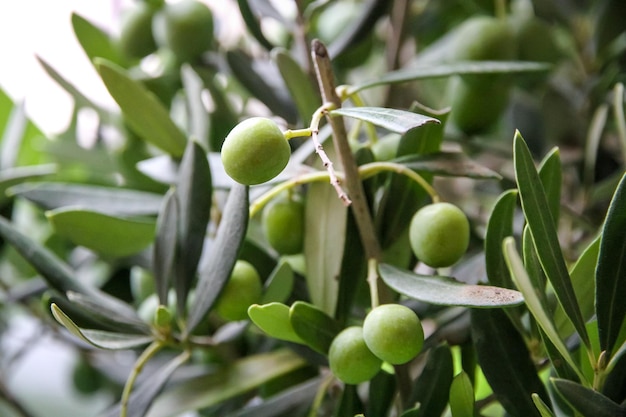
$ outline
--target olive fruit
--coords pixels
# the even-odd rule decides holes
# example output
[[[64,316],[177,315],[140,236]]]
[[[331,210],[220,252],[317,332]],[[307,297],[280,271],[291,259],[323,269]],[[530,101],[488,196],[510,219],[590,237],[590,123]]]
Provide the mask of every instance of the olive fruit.
[[[344,329],[334,338],[330,346],[328,355],[330,369],[337,378],[347,384],[358,384],[372,379],[379,371],[382,364],[382,360],[371,352],[365,342],[363,332],[363,328],[359,326],[352,326]]]
[[[403,364],[415,358],[422,348],[424,340],[424,335],[420,320],[415,312],[408,307],[398,304],[384,304],[375,308],[367,314],[363,324],[363,337],[369,349],[379,358],[391,364]]]
[[[238,260],[235,265],[228,281],[219,297],[215,308],[218,315],[224,319],[230,321],[244,320],[248,317],[247,312],[249,306],[259,302],[262,294],[262,283],[259,274],[253,265],[246,261]]]
[[[261,117],[254,117],[242,121],[232,129],[225,139],[221,151],[221,157],[226,173],[237,182],[247,185],[261,184],[275,177],[282,171],[289,161],[291,149],[281,130],[275,122],[270,119]]]
[[[417,211],[411,220],[409,232],[410,243],[414,253],[420,261],[434,268],[450,266],[458,261],[466,251],[468,246],[470,229],[469,222],[462,210],[450,203],[441,202],[428,205]]]
[[[456,127],[468,135],[480,133],[488,129],[496,123],[500,118],[509,101],[510,90],[510,86],[507,80],[501,79],[495,79],[490,83],[477,86],[464,80],[459,79],[457,80],[451,80],[452,96],[451,101],[452,112],[450,118]]]
[[[79,358],[74,364],[71,371],[71,374],[73,385],[77,392],[83,395],[91,395],[102,389],[105,385],[106,379],[102,373],[91,365],[85,358]]]
[[[212,12],[207,5],[196,0],[184,0],[174,3],[167,3],[160,12],[156,14],[153,24],[153,30],[158,45],[171,50],[178,59],[183,62],[193,61],[210,49],[214,38],[213,31],[214,25]]]
[[[467,20],[459,26],[456,32],[454,45],[452,51],[452,58],[457,61],[494,60],[508,60],[515,59],[516,53],[516,41],[514,31],[506,20],[487,16],[479,16]]]
[[[139,59],[144,57],[155,51],[157,47],[153,34],[152,26],[152,22],[156,9],[148,4],[140,2],[122,16],[120,36],[119,39],[119,48],[124,57],[131,59]]]
[[[262,224],[265,236],[270,246],[276,250],[280,255],[289,255],[300,253],[303,247],[304,233],[304,223],[305,207],[303,201],[291,192],[288,196],[284,194],[274,199],[263,211]]]

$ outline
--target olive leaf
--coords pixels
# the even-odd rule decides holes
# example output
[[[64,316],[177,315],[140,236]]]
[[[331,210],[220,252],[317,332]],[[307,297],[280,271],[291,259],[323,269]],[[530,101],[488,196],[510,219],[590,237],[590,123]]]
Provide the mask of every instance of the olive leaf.
[[[376,107],[356,107],[354,108],[343,108],[332,110],[330,113],[331,116],[339,115],[346,116],[369,122],[393,132],[403,134],[410,130],[421,126],[428,123],[441,123],[435,118],[408,111],[390,108]]]

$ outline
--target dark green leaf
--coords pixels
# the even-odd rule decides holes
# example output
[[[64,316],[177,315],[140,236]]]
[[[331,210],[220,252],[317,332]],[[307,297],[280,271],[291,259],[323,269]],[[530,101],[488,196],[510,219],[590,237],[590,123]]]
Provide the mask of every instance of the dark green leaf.
[[[622,417],[626,416],[626,408],[617,404],[598,392],[574,382],[568,380],[555,378],[551,381],[559,394],[576,410],[580,413],[582,417]]]
[[[98,57],[106,59],[117,64],[121,64],[122,60],[119,51],[116,47],[111,37],[101,29],[96,26],[83,17],[74,12],[71,17],[72,26],[77,39],[91,62]]]
[[[319,94],[312,84],[311,79],[303,70],[296,60],[295,61],[289,52],[282,48],[275,48],[272,52],[272,57],[278,68],[297,108],[301,120],[304,125],[309,125],[312,116],[321,103],[321,99],[319,98]]]
[[[47,211],[46,216],[58,234],[68,239],[74,244],[88,248],[107,257],[126,257],[141,251],[153,242],[155,234],[155,224],[153,219],[139,218],[134,219],[115,217],[89,210],[75,209],[70,207]]]
[[[470,159],[465,153],[457,152],[438,152],[429,154],[413,155],[400,158],[394,161],[416,171],[427,172],[442,176],[446,176],[465,177],[477,179],[502,179],[501,175],[494,171]]]
[[[187,350],[172,359],[164,365],[160,367],[151,375],[143,380],[143,382],[140,386],[133,390],[130,396],[127,412],[127,417],[143,417],[151,410],[156,398],[163,389],[170,378],[175,371],[188,361],[190,355]],[[99,417],[118,417],[120,414],[121,407],[118,403],[100,415]]]
[[[263,47],[269,51],[274,47],[272,43],[265,37],[262,31],[260,23],[260,17],[255,15],[251,8],[248,0],[237,0],[239,10],[248,30],[253,36]]]
[[[375,375],[374,378],[370,380],[369,385],[368,397],[369,401],[367,405],[367,411],[364,415],[375,416],[385,416],[389,415],[389,411],[396,398],[397,392],[397,380],[395,375],[382,371]]]
[[[345,237],[345,241],[342,260],[338,280],[339,287],[338,288],[336,306],[334,316],[339,322],[345,323],[352,313],[358,295],[363,292],[360,290],[366,282],[367,268],[367,261],[354,216],[352,212],[348,210]]]
[[[246,407],[238,411],[228,415],[228,417],[275,417],[278,415],[291,415],[292,410],[311,404],[319,388],[321,382],[321,378],[315,378],[303,383],[287,388],[278,394],[266,399],[260,404]]]
[[[36,242],[18,230],[8,221],[4,218],[0,216],[0,234],[6,242],[13,246],[42,276],[51,287],[64,294],[68,291],[72,291],[84,293],[92,293],[93,289],[85,285],[77,279],[73,270],[50,250]]]
[[[485,234],[484,248],[487,278],[492,285],[507,288],[514,288],[502,251],[502,241],[507,237],[513,235],[513,225],[514,213],[517,201],[517,190],[508,190],[501,194],[495,205],[489,218]]]
[[[302,301],[297,301],[291,306],[290,313],[290,320],[295,333],[310,347],[319,353],[326,354],[334,337],[341,331],[341,325],[321,310],[313,305]]]
[[[248,187],[237,184],[231,189],[226,205],[223,210],[223,215],[205,265],[200,268],[198,282],[196,286],[196,297],[190,311],[186,332],[190,333],[200,322],[206,313],[213,305],[227,281],[238,256],[239,249],[244,239],[247,228],[249,211]]]
[[[178,248],[178,236],[179,210],[177,194],[173,188],[165,195],[162,208],[157,219],[156,230],[156,236],[153,249],[153,262],[152,266],[155,282],[156,291],[161,305],[168,305],[168,294],[174,269],[174,260],[176,259]]]
[[[200,145],[194,140],[190,140],[185,151],[180,167],[176,190],[179,207],[178,214],[178,250],[175,258],[175,273],[173,282],[177,297],[177,307],[179,316],[183,317],[185,312],[187,296],[196,276],[199,261],[201,257],[211,212],[212,192],[211,173],[206,153]]]
[[[596,313],[599,331],[601,349],[607,351],[610,355],[615,347],[620,345],[624,341],[617,339],[626,316],[626,304],[623,298],[626,293],[626,177],[624,174],[612,200],[603,227],[595,279],[596,283]]]
[[[98,59],[96,63],[96,67],[108,91],[118,104],[127,122],[135,132],[145,140],[149,142],[175,157],[181,157],[184,151],[187,139],[179,127],[172,121],[167,110],[155,95],[148,90],[140,83],[132,79],[121,69],[106,60]]]
[[[543,185],[549,205],[550,212],[555,223],[555,227],[557,227],[560,214],[561,191],[562,173],[561,169],[560,152],[558,148],[553,148],[544,158],[539,165],[538,170],[539,177]]]
[[[259,67],[260,64],[253,61],[247,54],[240,50],[230,50],[226,52],[226,59],[231,70],[238,81],[255,97],[265,104],[272,112],[293,124],[297,123],[297,112],[293,103],[285,92],[282,85],[279,86],[269,83],[274,82],[281,81],[279,75],[274,67]]]
[[[152,342],[153,338],[151,335],[147,335],[127,334],[123,333],[98,330],[82,329],[77,326],[56,304],[52,304],[51,309],[52,313],[58,322],[68,329],[71,333],[85,342],[93,346],[101,349],[118,350],[126,350],[144,346]]]
[[[533,62],[505,61],[468,61],[424,66],[417,66],[387,73],[383,76],[377,79],[365,82],[352,88],[349,92],[357,92],[366,89],[383,85],[427,79],[446,77],[454,75],[485,74],[493,74],[525,72],[542,72],[551,69],[549,64]]]
[[[460,282],[451,277],[420,275],[385,264],[380,264],[379,271],[382,279],[388,286],[401,294],[420,301],[434,304],[452,306],[462,306],[484,308],[493,308],[519,305],[524,302],[522,295],[517,291],[504,288],[482,285],[471,285]]]
[[[414,404],[419,403],[419,408],[416,412],[409,414],[411,416],[420,417],[441,416],[448,403],[449,395],[449,391],[453,378],[453,364],[452,355],[450,349],[447,345],[440,345],[429,351],[425,366],[423,370],[415,381],[409,404]]]
[[[157,398],[145,417],[169,417],[180,414],[184,411],[201,409],[212,406],[245,393],[257,387],[266,382],[304,366],[306,362],[294,353],[288,350],[278,350],[273,352],[251,355],[230,364],[215,372],[185,381]]]
[[[600,235],[587,246],[574,265],[570,270],[570,274],[573,286],[584,318],[587,323],[591,319],[595,313],[595,280],[590,278],[594,276],[595,271],[597,266],[601,237]],[[555,309],[554,318],[555,324],[560,335],[565,340],[574,333],[574,328],[561,307]]]
[[[524,340],[503,311],[498,309],[473,309],[471,313],[472,331],[472,339],[476,347],[479,363],[486,378],[501,404],[511,415],[522,416],[540,416],[531,398],[531,393],[538,393],[542,399],[549,404],[549,398],[545,388],[539,377]]]
[[[590,345],[583,317],[574,292],[566,265],[561,251],[554,220],[549,210],[545,210],[549,205],[544,189],[536,169],[529,150],[520,133],[516,132],[514,140],[514,157],[515,173],[521,200],[522,208],[532,234],[538,256],[544,271],[555,291],[556,296],[579,334],[586,347]]]
[[[352,108],[342,108],[330,111],[331,116],[340,115],[354,118],[368,122],[384,128],[392,132],[403,134],[410,130],[421,126],[428,123],[440,123],[440,121],[432,117],[426,116],[408,111],[390,108],[376,107],[356,107]]]
[[[51,210],[66,206],[78,207],[111,215],[127,216],[144,215],[153,215],[157,213],[162,202],[162,196],[156,193],[118,188],[55,182],[43,182],[41,183],[26,183],[15,186],[9,190],[10,194],[25,198],[37,204],[47,210]]]
[[[68,300],[85,311],[90,313],[94,318],[106,322],[114,322],[121,323],[119,327],[125,327],[139,333],[148,334],[150,330],[149,326],[141,320],[137,313],[131,306],[120,300],[106,293],[100,292],[95,295],[88,295],[70,291],[66,294]]]

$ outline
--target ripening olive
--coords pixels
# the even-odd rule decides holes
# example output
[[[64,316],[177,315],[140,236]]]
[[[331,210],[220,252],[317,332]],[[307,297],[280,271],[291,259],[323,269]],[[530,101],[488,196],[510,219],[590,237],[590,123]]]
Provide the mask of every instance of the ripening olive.
[[[277,176],[285,167],[289,160],[291,150],[289,144],[277,124],[270,119],[261,117],[252,117],[241,122],[232,129],[225,139],[221,151],[221,157],[226,173],[237,182],[247,185],[261,184]]]
[[[262,226],[268,242],[279,254],[286,255],[290,255],[300,253],[303,247],[304,233],[304,223],[305,207],[303,201],[295,195],[283,195],[274,199],[263,211]]]
[[[153,22],[153,30],[156,41],[159,46],[170,49],[181,62],[187,62],[195,60],[211,48],[214,37],[213,31],[214,25],[212,12],[206,4],[196,0],[184,0],[174,3],[168,3],[155,16]]]
[[[119,47],[125,58],[132,59],[139,59],[144,57],[155,51],[157,47],[153,34],[152,27],[152,21],[156,11],[155,8],[143,2],[140,2],[122,16],[121,28],[119,40]]]
[[[468,220],[464,213],[456,206],[449,203],[442,202],[425,206],[416,212],[411,221],[409,231],[410,243],[414,253],[420,261],[434,268],[450,266],[458,261],[466,251],[469,244],[470,229]]]
[[[381,359],[372,353],[366,344],[363,335],[363,329],[359,326],[351,326],[341,331],[333,340],[329,349],[329,361],[330,369],[336,377],[345,383],[350,384],[358,384],[369,380],[375,376],[380,370],[382,363]]]
[[[367,314],[363,324],[363,337],[369,349],[379,358],[391,364],[403,364],[415,358],[422,348],[424,340],[424,333],[419,319],[416,313],[408,307],[398,304],[384,304],[375,308]]]
[[[262,284],[261,279],[255,267],[246,261],[238,260],[235,265],[228,281],[218,299],[215,307],[218,315],[224,319],[230,321],[236,321],[248,318],[247,311],[250,305],[258,303],[262,294]]]

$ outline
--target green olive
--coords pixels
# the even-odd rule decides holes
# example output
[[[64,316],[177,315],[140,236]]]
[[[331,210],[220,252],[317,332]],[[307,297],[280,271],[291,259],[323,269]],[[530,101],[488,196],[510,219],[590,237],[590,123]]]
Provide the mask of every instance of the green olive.
[[[157,48],[152,29],[152,23],[156,10],[155,8],[141,1],[135,6],[124,14],[122,18],[120,35],[119,40],[119,47],[123,55],[129,59],[140,59],[154,52]]]
[[[290,255],[302,252],[304,237],[304,225],[305,207],[303,201],[295,195],[288,195],[284,194],[274,199],[263,211],[262,226],[268,242],[280,255]]]
[[[448,267],[459,261],[468,248],[470,229],[469,222],[463,211],[453,204],[442,202],[425,206],[416,212],[411,221],[409,231],[410,243],[414,253],[419,260],[433,268]]]
[[[228,281],[219,297],[215,307],[218,315],[224,319],[230,321],[235,321],[247,319],[248,317],[247,311],[250,305],[258,303],[262,294],[262,284],[261,279],[255,267],[246,261],[238,260],[235,265]]]
[[[391,364],[403,364],[415,358],[422,348],[424,340],[424,333],[419,319],[416,313],[408,307],[398,304],[384,304],[373,309],[366,317],[363,324],[363,337],[369,349],[379,358]]]
[[[248,185],[259,184],[270,180],[278,175],[285,167],[289,161],[291,149],[281,130],[275,122],[270,119],[261,117],[254,117],[242,121],[232,129],[225,139],[221,151],[221,157],[226,173],[237,182]]]
[[[181,62],[194,61],[211,48],[214,37],[214,25],[212,12],[207,5],[196,0],[184,0],[174,3],[168,3],[160,12],[155,15],[153,26],[154,35],[159,46],[170,49]]]
[[[468,19],[458,27],[455,37],[455,43],[452,50],[452,58],[457,61],[511,60],[516,58],[516,41],[514,31],[506,20],[485,16],[480,16]]]
[[[330,369],[337,378],[347,384],[358,384],[372,379],[380,370],[382,363],[381,359],[372,353],[366,344],[363,335],[363,329],[358,326],[351,326],[341,331],[333,340],[329,349],[329,361]]]

